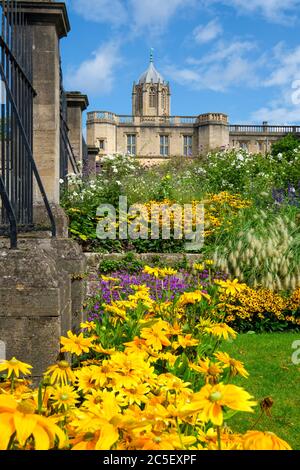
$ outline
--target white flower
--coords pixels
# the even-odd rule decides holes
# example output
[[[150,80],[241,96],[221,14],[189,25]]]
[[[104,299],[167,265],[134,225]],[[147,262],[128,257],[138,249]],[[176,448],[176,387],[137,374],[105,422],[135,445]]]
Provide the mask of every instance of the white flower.
[[[60,177],[59,182],[61,184],[65,183],[64,182],[64,179],[61,179]]]

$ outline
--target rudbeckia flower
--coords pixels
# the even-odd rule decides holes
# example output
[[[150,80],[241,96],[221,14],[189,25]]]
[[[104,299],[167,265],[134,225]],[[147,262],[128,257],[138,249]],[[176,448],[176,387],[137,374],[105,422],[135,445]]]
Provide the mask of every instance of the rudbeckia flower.
[[[35,450],[43,450],[54,449],[56,442],[59,448],[66,446],[66,437],[63,431],[49,418],[35,414],[35,406],[33,402],[29,400],[18,402],[12,395],[0,395],[0,450],[6,450],[13,435],[15,434],[15,440],[22,449],[30,438]]]

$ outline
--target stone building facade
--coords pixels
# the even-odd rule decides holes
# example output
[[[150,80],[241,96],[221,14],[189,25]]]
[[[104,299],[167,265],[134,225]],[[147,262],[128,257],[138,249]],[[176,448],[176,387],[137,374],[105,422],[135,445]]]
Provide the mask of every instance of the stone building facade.
[[[153,62],[153,56],[151,52],[149,68],[142,74],[138,82],[133,84],[132,101],[132,115],[119,115],[106,111],[96,111],[88,113],[87,124],[87,141],[89,148],[98,148],[98,156],[115,153],[128,153],[136,156],[148,164],[158,163],[174,156],[195,157],[214,149],[237,148],[244,148],[253,153],[259,152],[266,153],[271,147],[272,143],[288,133],[295,133],[300,135],[300,126],[270,126],[265,122],[261,125],[231,125],[227,115],[223,113],[207,113],[196,116],[177,116],[171,114],[171,93],[170,86],[156,69]]]

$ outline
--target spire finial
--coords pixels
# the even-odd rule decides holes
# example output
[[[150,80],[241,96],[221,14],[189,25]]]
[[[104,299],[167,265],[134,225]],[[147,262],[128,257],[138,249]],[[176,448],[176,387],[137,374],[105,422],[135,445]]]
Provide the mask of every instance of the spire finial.
[[[153,63],[154,61],[154,49],[152,48],[150,48],[150,63]]]

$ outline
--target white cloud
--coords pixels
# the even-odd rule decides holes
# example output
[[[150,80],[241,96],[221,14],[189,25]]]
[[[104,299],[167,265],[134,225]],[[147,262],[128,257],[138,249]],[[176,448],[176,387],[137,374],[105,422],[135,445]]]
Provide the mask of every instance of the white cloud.
[[[262,123],[260,122],[266,121],[270,124],[287,125],[291,125],[295,123],[300,123],[300,106],[297,107],[279,106],[278,107],[274,106],[275,107],[269,106],[271,107],[263,107],[252,113],[251,118],[250,118],[252,122],[257,122]]]
[[[124,5],[124,1],[120,0],[72,0],[72,6],[77,13],[87,20],[102,23],[110,23],[117,26],[124,24],[127,20],[127,15],[126,6]]]
[[[72,0],[71,5],[77,13],[87,20],[102,23],[108,23],[117,26],[126,26],[130,32],[144,32],[151,35],[162,33],[170,20],[179,10],[188,8],[197,3],[197,0]]]
[[[219,3],[234,7],[240,13],[249,13],[260,14],[265,17],[268,21],[280,23],[290,24],[292,20],[295,20],[300,6],[300,0],[204,0],[203,3],[207,5],[211,5]]]
[[[300,105],[299,101],[300,77],[300,46],[290,50],[285,47],[284,43],[278,43],[273,50],[273,54],[270,57],[270,65],[271,71],[269,76],[262,81],[262,86],[270,88],[273,88],[278,97],[277,99],[270,102],[265,106],[255,111],[250,118],[256,121],[261,121],[265,120],[271,123],[288,124],[300,122]]]
[[[110,42],[103,45],[93,53],[91,58],[86,60],[79,65],[77,69],[69,72],[66,77],[66,85],[68,89],[77,90],[83,90],[87,93],[100,95],[109,93],[111,91],[115,78],[115,73],[117,68],[121,61],[118,44],[114,42]]]
[[[200,25],[194,29],[193,34],[194,39],[198,44],[202,44],[207,43],[215,39],[222,34],[223,30],[222,26],[221,25],[217,19],[210,21],[208,24],[204,25]]]
[[[161,33],[174,15],[181,9],[186,9],[190,7],[194,4],[196,4],[195,0],[129,0],[129,4],[133,19],[134,28],[140,32],[147,30],[154,34]]]
[[[286,50],[284,43],[280,43],[274,48],[273,55],[274,56],[273,63],[273,70],[271,74],[265,82],[265,86],[279,86],[290,85],[292,81],[300,78],[300,45],[295,48],[296,49],[290,50]]]
[[[254,42],[246,41],[241,41],[237,40],[230,43],[226,43],[220,40],[212,51],[208,53],[200,59],[187,58],[187,62],[191,64],[197,64],[199,65],[216,63],[232,59],[234,57],[240,57],[245,54],[257,48],[256,44]]]
[[[166,67],[165,74],[181,85],[185,86],[189,86],[194,89],[207,89],[215,91],[225,91],[233,86],[242,85],[254,86],[257,82],[257,78],[256,69],[261,65],[262,59],[251,60],[247,55],[249,52],[253,51],[256,47],[255,43],[247,41],[236,41],[228,44],[220,40],[215,48],[205,56],[200,59],[188,58],[186,62],[188,67],[179,68],[175,66]]]

